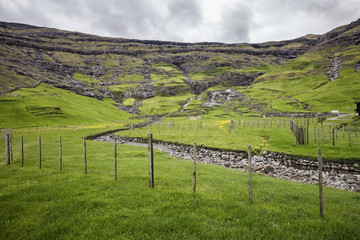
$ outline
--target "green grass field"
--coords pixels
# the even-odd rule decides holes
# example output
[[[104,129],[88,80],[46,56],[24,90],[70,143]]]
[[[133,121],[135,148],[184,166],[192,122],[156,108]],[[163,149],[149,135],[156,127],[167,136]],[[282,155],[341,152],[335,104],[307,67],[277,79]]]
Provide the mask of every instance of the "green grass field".
[[[359,121],[354,122],[346,120],[342,121],[327,121],[322,125],[317,123],[315,119],[309,119],[309,144],[302,145],[297,144],[295,137],[291,131],[289,125],[290,119],[284,118],[238,118],[224,119],[213,117],[192,120],[185,117],[174,117],[164,121],[142,129],[136,129],[133,131],[119,132],[120,135],[128,137],[139,137],[145,139],[148,133],[152,131],[155,140],[160,141],[191,145],[195,142],[200,145],[212,148],[247,151],[248,145],[252,145],[254,152],[258,154],[264,151],[271,151],[284,153],[297,156],[302,156],[314,159],[317,159],[317,148],[322,147],[324,160],[341,162],[346,161],[359,161],[360,148],[360,130]],[[332,145],[332,129],[338,126],[337,139],[335,130],[335,146]],[[304,126],[304,119],[295,120],[299,126]],[[234,120],[234,131],[231,130],[231,120]],[[349,144],[349,130],[351,134],[351,147]],[[344,129],[340,125],[346,122],[348,122]]]
[[[27,129],[13,130],[14,161],[9,165],[5,165],[3,147],[0,151],[0,239],[194,239],[357,239],[360,233],[359,227],[360,221],[360,194],[331,188],[324,187],[324,218],[319,218],[318,207],[318,189],[316,185],[302,184],[276,179],[257,174],[253,175],[253,188],[254,196],[253,205],[248,204],[248,174],[237,170],[202,164],[197,165],[197,193],[192,193],[192,162],[172,158],[161,152],[154,150],[155,174],[155,189],[148,189],[148,153],[146,148],[122,145],[117,145],[118,157],[118,180],[114,180],[113,160],[114,144],[110,143],[87,141],[87,174],[84,174],[82,137],[91,134],[108,130],[113,128],[90,128],[78,129],[74,132],[70,129],[44,129],[28,133]],[[59,172],[58,155],[58,136],[62,135],[63,170]],[[38,167],[38,135],[42,135],[42,169]],[[20,135],[24,136],[24,167],[20,162]],[[0,139],[0,145],[4,147],[4,140]]]

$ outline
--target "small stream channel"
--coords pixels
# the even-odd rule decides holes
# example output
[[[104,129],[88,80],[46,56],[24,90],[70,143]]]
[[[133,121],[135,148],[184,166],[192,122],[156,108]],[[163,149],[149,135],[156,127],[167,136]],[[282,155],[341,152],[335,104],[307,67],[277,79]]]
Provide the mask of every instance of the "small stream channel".
[[[282,153],[265,153],[261,156],[253,156],[253,171],[273,177],[303,183],[318,184],[318,179],[317,162],[305,159],[296,158],[283,154]],[[360,172],[358,164],[325,163],[323,170],[323,185],[353,191],[360,192]],[[246,152],[239,152],[214,149],[210,149],[202,147],[197,147],[197,161],[206,164],[211,164],[240,170],[241,171],[247,171],[248,161]],[[192,146],[182,145],[163,142],[154,142],[154,148],[164,152],[170,156],[180,159],[192,160]],[[125,138],[108,133],[104,135],[96,136],[90,139],[97,141],[112,141],[116,138],[118,143],[138,146],[143,147],[148,147],[144,140],[137,138]]]

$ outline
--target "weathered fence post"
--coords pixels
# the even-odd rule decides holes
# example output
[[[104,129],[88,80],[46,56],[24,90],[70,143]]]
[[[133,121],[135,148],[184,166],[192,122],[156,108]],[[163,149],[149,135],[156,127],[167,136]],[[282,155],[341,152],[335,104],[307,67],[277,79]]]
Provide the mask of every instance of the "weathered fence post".
[[[87,174],[87,165],[86,150],[86,140],[84,136],[83,139],[83,145],[84,159],[84,173]]]
[[[333,146],[335,146],[335,129],[333,128],[332,130],[332,134]]]
[[[41,169],[41,136],[38,137],[39,152],[39,169]]]
[[[321,148],[318,148],[318,159],[319,177],[319,213],[320,217],[323,217],[323,196],[322,179],[322,165],[323,167],[322,157]]]
[[[314,138],[315,144],[317,142],[316,135],[316,127],[314,125]]]
[[[23,136],[21,136],[21,167],[23,167],[24,163],[24,147],[23,140]]]
[[[114,179],[117,180],[117,146],[116,137],[114,140]]]
[[[10,142],[9,144],[10,135],[8,134],[6,134],[5,144],[6,152],[6,161],[7,165],[10,165],[11,162],[10,157]]]
[[[338,128],[336,124],[336,139],[338,139]]]
[[[153,139],[152,133],[149,133],[148,136],[148,141],[149,159],[149,186],[150,188],[154,188],[154,175],[153,158]]]
[[[194,142],[193,151],[193,193],[196,193],[196,142]]]
[[[252,203],[252,199],[253,201],[252,196],[252,162],[251,149],[251,145],[248,145],[248,156],[249,172],[249,201],[251,205]]]
[[[13,130],[14,129],[10,128],[10,137],[9,142],[10,148],[9,146],[10,152],[10,161],[12,162],[14,160],[13,157],[12,144]]]
[[[309,119],[307,119],[307,144],[309,144]]]
[[[351,146],[351,125],[349,128],[349,146]]]
[[[62,143],[61,136],[59,136],[59,170],[61,173],[62,169]]]

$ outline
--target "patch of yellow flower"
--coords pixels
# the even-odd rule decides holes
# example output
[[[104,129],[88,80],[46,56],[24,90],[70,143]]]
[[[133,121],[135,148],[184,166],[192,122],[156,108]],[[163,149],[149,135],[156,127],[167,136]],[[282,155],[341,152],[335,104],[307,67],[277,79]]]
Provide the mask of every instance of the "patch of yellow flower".
[[[269,144],[267,142],[267,137],[264,136],[260,141],[260,142],[259,146],[256,146],[253,150],[254,153],[257,154],[262,154],[262,152],[264,152],[268,146]]]
[[[224,120],[222,121],[216,121],[215,124],[218,124],[220,130],[225,132],[229,132],[229,130],[227,126],[229,124],[229,120]]]

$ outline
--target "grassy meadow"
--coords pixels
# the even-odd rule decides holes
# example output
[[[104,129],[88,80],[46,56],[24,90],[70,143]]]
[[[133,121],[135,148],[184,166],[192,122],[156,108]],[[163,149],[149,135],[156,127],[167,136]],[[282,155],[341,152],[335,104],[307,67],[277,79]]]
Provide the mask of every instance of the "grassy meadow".
[[[360,232],[358,227],[360,223],[359,194],[331,188],[324,187],[324,218],[319,218],[318,207],[318,189],[317,185],[301,184],[272,178],[257,174],[253,174],[253,204],[249,205],[248,192],[248,173],[216,166],[201,164],[197,164],[197,193],[192,193],[192,162],[172,158],[156,149],[154,153],[155,177],[155,189],[148,188],[148,153],[146,148],[123,145],[117,145],[118,163],[118,178],[114,181],[114,143],[87,141],[87,174],[84,173],[82,137],[112,129],[112,127],[88,128],[81,129],[58,129],[54,128],[37,130],[13,129],[13,161],[10,166],[5,164],[3,147],[0,151],[0,239],[194,239],[356,239]],[[38,167],[38,135],[42,136],[42,169]],[[59,169],[58,138],[62,135],[62,151],[63,163],[61,173]],[[21,168],[20,141],[21,134],[24,139],[24,166]],[[0,145],[4,147],[4,141],[1,137]]]
[[[208,117],[203,118],[181,117],[175,117],[169,118],[162,122],[155,123],[145,128],[128,131],[119,132],[118,135],[129,137],[137,137],[146,139],[149,132],[152,132],[156,141],[172,142],[187,145],[191,145],[195,142],[199,145],[212,148],[247,151],[248,145],[251,145],[254,153],[260,154],[264,151],[271,151],[284,153],[297,156],[302,156],[315,159],[317,158],[317,148],[322,148],[323,158],[327,161],[353,161],[358,162],[360,151],[360,122],[352,119],[329,120],[325,121],[320,125],[315,118],[309,119],[309,144],[301,145],[297,144],[294,134],[290,130],[289,124],[290,118],[269,118],[241,117],[227,118],[212,117],[209,113]],[[301,127],[306,127],[306,119],[295,119],[294,121]],[[333,147],[332,133],[334,127],[335,145]],[[231,120],[233,120],[233,130],[231,127]],[[349,131],[351,144],[349,144]]]

